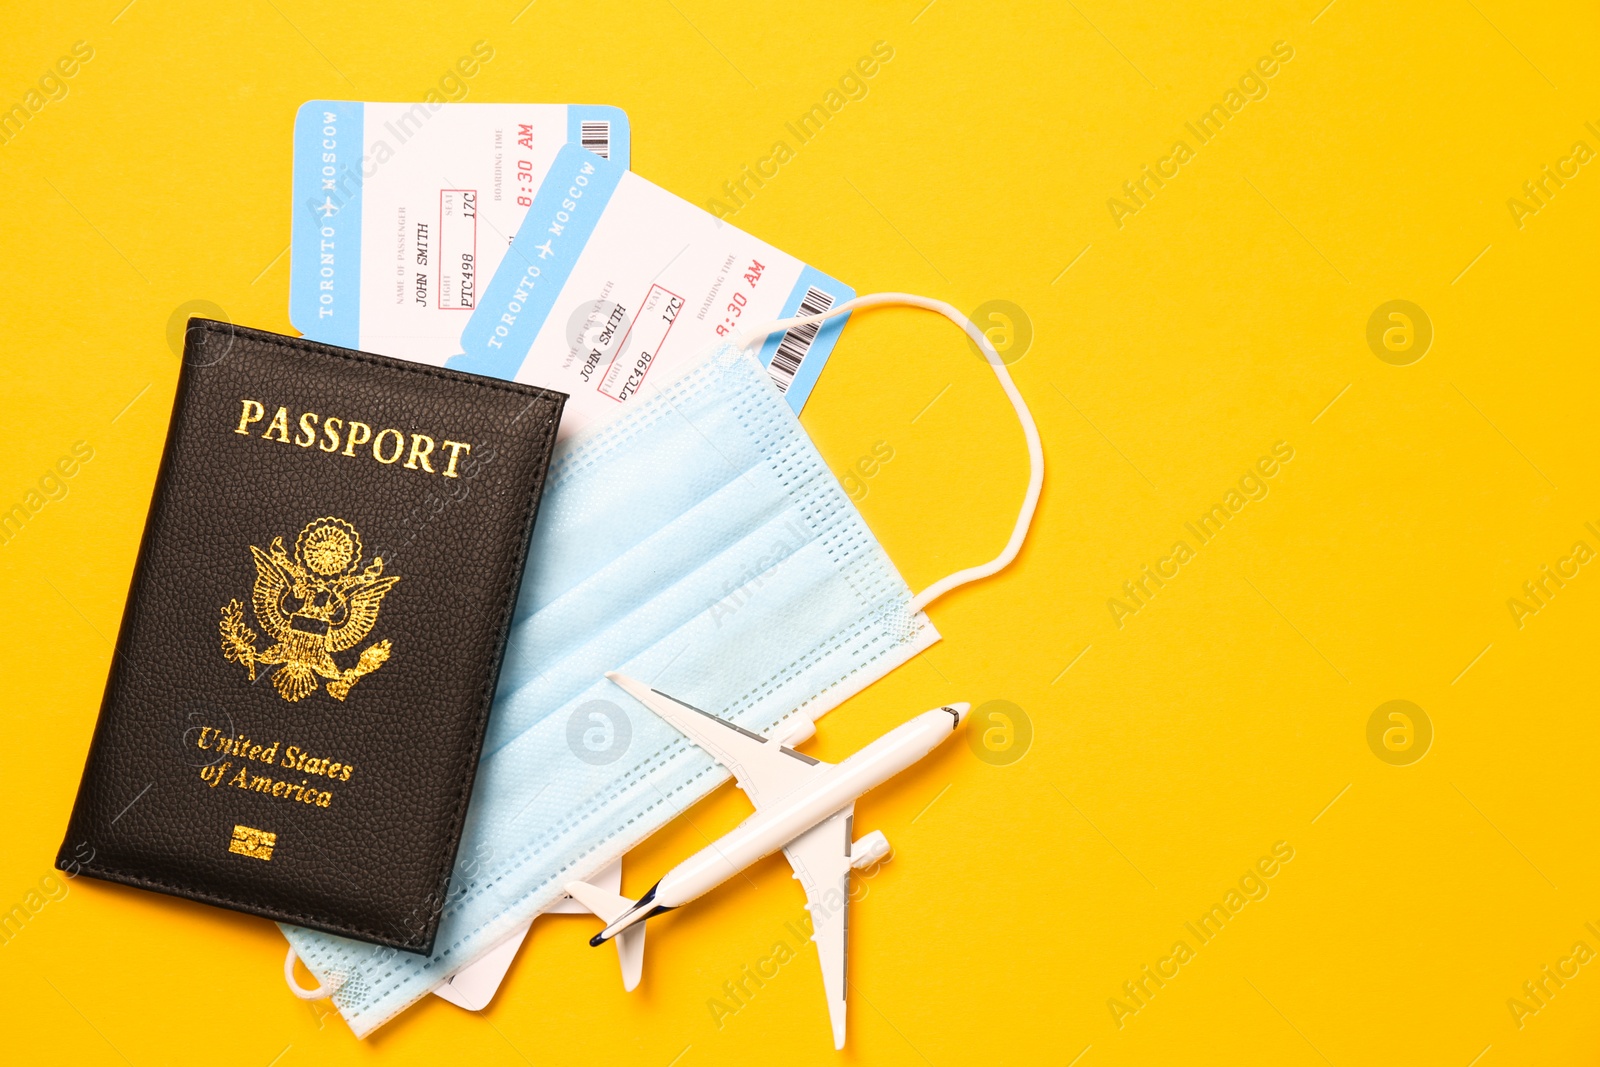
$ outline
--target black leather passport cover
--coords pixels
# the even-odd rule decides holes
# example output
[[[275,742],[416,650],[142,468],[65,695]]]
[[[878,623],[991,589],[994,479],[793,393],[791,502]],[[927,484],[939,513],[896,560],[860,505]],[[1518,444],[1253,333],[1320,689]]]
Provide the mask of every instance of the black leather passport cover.
[[[564,394],[198,319],[191,321],[167,442],[98,721],[58,867],[401,949],[430,952],[454,860]]]

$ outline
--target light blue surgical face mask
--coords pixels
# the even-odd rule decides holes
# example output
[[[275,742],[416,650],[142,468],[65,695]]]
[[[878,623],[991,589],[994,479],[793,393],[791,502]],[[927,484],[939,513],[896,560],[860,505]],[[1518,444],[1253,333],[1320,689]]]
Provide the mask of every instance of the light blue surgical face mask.
[[[1004,568],[1020,547],[1038,497],[1044,467],[1037,432],[1000,359],[980,332],[950,305],[898,293],[849,300],[825,316],[785,320],[711,352],[682,378],[635,401],[617,420],[562,445],[551,468],[460,849],[433,957],[425,958],[295,927],[283,927],[293,950],[327,989],[358,1037],[368,1033],[555,904],[570,881],[587,879],[727,779],[726,771],[662,720],[626,710],[603,673],[618,669],[755,731],[789,730],[834,706],[939,639],[921,607],[950,588]],[[775,330],[886,302],[936,309],[962,326],[984,352],[1021,418],[1032,466],[1028,492],[1010,543],[995,561],[950,576],[914,597],[748,347]]]

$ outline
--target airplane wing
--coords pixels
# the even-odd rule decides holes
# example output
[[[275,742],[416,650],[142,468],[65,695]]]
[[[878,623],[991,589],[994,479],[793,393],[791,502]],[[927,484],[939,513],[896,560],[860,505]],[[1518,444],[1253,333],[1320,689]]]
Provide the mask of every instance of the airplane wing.
[[[816,943],[836,1049],[844,1048],[846,1025],[846,977],[850,856],[853,828],[853,803],[797,838],[784,848],[785,855],[806,892],[813,933],[811,938]]]
[[[738,784],[758,809],[785,796],[829,765],[800,753],[653,689],[641,682],[616,672],[610,672],[606,676],[652,711],[666,720],[733,773]]]

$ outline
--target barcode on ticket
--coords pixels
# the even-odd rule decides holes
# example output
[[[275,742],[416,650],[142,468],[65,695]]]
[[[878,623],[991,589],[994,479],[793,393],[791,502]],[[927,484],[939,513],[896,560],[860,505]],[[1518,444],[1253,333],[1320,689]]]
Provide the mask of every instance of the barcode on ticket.
[[[610,121],[583,121],[580,125],[581,147],[603,158],[610,159]]]
[[[781,392],[787,393],[805,357],[819,333],[822,322],[812,322],[794,326],[785,332],[775,352],[769,367],[769,374]],[[809,287],[795,314],[797,317],[825,313],[834,303],[833,296],[814,287]]]

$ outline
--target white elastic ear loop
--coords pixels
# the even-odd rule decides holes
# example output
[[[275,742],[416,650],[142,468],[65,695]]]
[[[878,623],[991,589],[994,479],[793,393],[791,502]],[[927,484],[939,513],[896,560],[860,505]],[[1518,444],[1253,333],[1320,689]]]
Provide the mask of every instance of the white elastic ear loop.
[[[957,571],[934,583],[913,598],[909,608],[915,613],[950,590],[996,573],[1008,566],[1018,553],[1029,529],[1040,495],[1044,473],[1044,462],[1039,434],[1028,407],[1013,382],[1003,361],[985,335],[958,309],[946,302],[907,293],[885,292],[860,296],[837,305],[823,313],[777,320],[740,336],[734,343],[742,350],[762,341],[770,334],[804,324],[822,322],[858,308],[886,305],[905,305],[937,312],[961,327],[981,351],[995,373],[1021,424],[1028,452],[1030,468],[1029,480],[1013,531],[1003,550],[989,562]]]
[[[330,996],[333,991],[321,984],[312,989],[307,989],[299,985],[294,974],[294,965],[298,956],[292,944],[288,949],[284,967],[284,974],[286,982],[291,992],[296,996],[305,1000],[315,1000]]]

